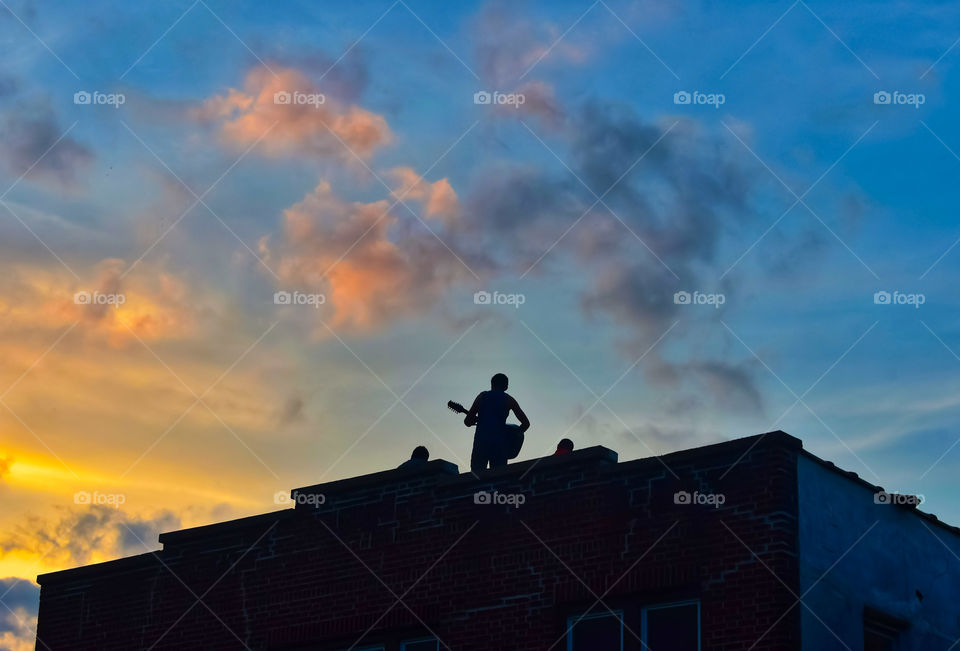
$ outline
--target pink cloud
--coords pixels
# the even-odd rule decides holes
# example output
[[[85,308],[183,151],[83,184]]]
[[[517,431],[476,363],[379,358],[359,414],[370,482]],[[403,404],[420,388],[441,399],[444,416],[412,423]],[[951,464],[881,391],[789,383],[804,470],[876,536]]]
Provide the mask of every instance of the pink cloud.
[[[284,211],[283,239],[274,245],[266,238],[261,241],[261,252],[277,272],[284,288],[307,287],[323,292],[327,298],[323,313],[333,328],[346,327],[363,332],[374,331],[394,320],[420,314],[434,305],[449,288],[468,273],[436,237],[418,224],[391,240],[391,227],[397,225],[398,219],[388,214],[392,202],[383,200],[367,203],[345,201],[335,196],[328,182],[322,182],[301,201]],[[427,183],[420,181],[425,186],[421,194],[428,206],[433,202],[435,211],[448,210],[452,190],[446,182]],[[404,171],[402,175],[409,180],[421,178]]]
[[[247,147],[262,137],[261,145],[269,155],[278,156],[294,155],[352,157],[345,146],[362,158],[368,158],[392,140],[392,134],[384,117],[355,105],[345,105],[326,95],[303,74],[293,69],[277,69],[274,74],[263,67],[256,67],[247,74],[243,90],[231,89],[225,94],[208,98],[194,113],[195,118],[217,125],[222,141],[238,147]]]
[[[420,202],[424,205],[425,216],[429,218],[436,218],[446,222],[452,221],[459,215],[459,198],[446,177],[432,183],[419,176],[411,167],[398,167],[387,171],[387,176],[396,182],[398,186],[393,192],[393,197],[404,200],[410,199]]]

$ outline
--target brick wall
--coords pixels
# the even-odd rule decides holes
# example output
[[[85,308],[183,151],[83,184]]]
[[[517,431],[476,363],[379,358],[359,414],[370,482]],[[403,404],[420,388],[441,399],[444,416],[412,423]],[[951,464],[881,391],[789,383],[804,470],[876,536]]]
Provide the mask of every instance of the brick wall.
[[[700,599],[703,650],[744,650],[762,637],[755,650],[799,649],[799,608],[789,609],[798,590],[797,537],[797,440],[780,432],[646,459],[616,464],[612,451],[592,447],[564,457],[524,462],[477,478],[445,472],[445,462],[434,462],[424,471],[394,471],[301,489],[298,508],[160,536],[164,551],[42,576],[37,648],[81,650],[146,649],[347,649],[366,631],[365,644],[387,637],[435,633],[452,650],[562,649],[567,617],[588,610],[601,595],[606,606],[626,611],[626,624],[639,635],[639,608],[645,604]],[[520,506],[474,503],[477,490],[524,496]],[[723,505],[674,503],[676,492],[724,495]],[[307,496],[323,494],[323,505],[306,504]],[[627,631],[628,648],[641,648]]]

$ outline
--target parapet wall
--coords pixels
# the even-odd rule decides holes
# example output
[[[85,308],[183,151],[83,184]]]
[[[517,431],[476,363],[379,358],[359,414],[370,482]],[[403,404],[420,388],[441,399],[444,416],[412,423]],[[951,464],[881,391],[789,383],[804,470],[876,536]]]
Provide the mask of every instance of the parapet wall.
[[[456,474],[447,462],[433,462],[421,470],[391,471],[294,490],[297,508],[163,535],[161,552],[43,576],[38,635],[49,649],[228,649],[347,649],[362,635],[366,644],[405,635],[432,634],[455,651],[562,648],[567,617],[605,606],[623,611],[628,627],[639,633],[639,607],[690,598],[701,601],[702,649],[743,650],[769,629],[755,649],[799,649],[800,609],[787,611],[799,586],[797,553],[797,439],[780,432],[619,464],[613,451],[598,447],[516,464],[480,476]],[[628,631],[626,648],[641,648]]]

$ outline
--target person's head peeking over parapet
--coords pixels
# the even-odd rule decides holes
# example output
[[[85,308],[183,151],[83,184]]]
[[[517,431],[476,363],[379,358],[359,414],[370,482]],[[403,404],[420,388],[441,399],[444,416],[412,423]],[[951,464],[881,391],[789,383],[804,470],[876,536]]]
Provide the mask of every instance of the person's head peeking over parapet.
[[[423,466],[429,461],[429,452],[425,446],[420,445],[415,447],[411,455],[411,458],[400,465],[397,469],[402,469]]]

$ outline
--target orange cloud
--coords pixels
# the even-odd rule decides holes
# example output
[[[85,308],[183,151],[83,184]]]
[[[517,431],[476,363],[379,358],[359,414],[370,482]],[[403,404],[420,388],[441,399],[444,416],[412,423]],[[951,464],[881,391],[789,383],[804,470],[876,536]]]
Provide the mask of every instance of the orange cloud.
[[[396,198],[403,200],[410,199],[423,203],[426,217],[441,219],[445,222],[455,219],[459,213],[459,198],[446,177],[432,183],[419,176],[411,167],[398,167],[388,171],[387,175],[398,183],[399,187],[394,190],[392,194]]]
[[[98,280],[88,289],[80,289],[48,308],[61,312],[70,322],[79,320],[90,331],[105,333],[110,343],[121,344],[135,336],[145,340],[181,338],[189,334],[194,326],[193,309],[185,285],[172,275],[162,272],[150,279],[127,279],[122,276],[128,265],[121,259],[104,259],[98,266]]]
[[[375,330],[391,320],[419,313],[433,305],[447,289],[467,272],[438,239],[420,225],[402,230],[396,218],[388,214],[391,203],[385,200],[368,203],[344,201],[335,196],[327,182],[322,182],[300,202],[285,211],[284,240],[272,248],[267,238],[261,241],[261,252],[270,259],[276,258],[275,268],[284,286],[308,287],[325,291],[327,309],[333,327],[346,326],[363,331]],[[422,196],[429,207],[432,198],[435,211],[446,212],[450,210],[450,198],[455,196],[447,183],[423,184]],[[403,172],[407,178],[420,178]],[[390,236],[394,226],[399,233]]]
[[[90,282],[77,281],[65,272],[15,266],[5,268],[7,278],[3,286],[7,298],[0,300],[0,313],[5,331],[34,328],[40,325],[45,328],[60,328],[77,323],[79,331],[88,335],[105,337],[108,342],[119,345],[137,337],[146,340],[185,338],[193,334],[198,325],[198,298],[190,295],[185,284],[175,276],[163,271],[124,277],[127,264],[123,259],[103,259],[96,267],[95,279]]]
[[[208,98],[194,114],[198,119],[210,121],[219,126],[221,138],[227,143],[245,148],[263,137],[261,144],[270,155],[281,156],[290,154],[352,157],[344,145],[362,158],[367,158],[392,140],[392,134],[384,117],[358,106],[345,106],[332,97],[326,96],[300,72],[292,69],[277,69],[274,74],[263,67],[256,67],[247,74],[243,90],[231,89],[224,95]]]

